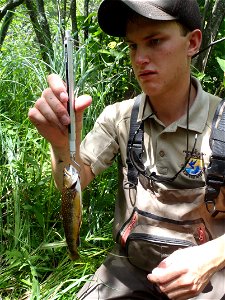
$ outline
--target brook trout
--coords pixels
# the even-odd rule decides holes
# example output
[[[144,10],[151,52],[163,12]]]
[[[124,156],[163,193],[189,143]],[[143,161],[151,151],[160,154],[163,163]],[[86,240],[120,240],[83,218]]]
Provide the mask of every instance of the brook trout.
[[[65,33],[64,47],[65,63],[65,71],[68,96],[67,110],[70,117],[70,123],[68,127],[69,141],[70,158],[73,163],[64,168],[63,175],[62,207],[62,214],[63,224],[66,240],[70,254],[72,260],[79,258],[77,247],[79,246],[79,236],[81,223],[82,213],[82,204],[80,179],[79,174],[77,170],[74,166],[80,167],[75,161],[76,151],[76,122],[74,104],[75,100],[74,91],[74,78],[73,69],[74,65],[73,60],[73,41],[71,33],[68,29]]]
[[[80,240],[79,236],[82,219],[82,207],[81,188],[80,184],[79,175],[75,167],[71,165],[64,168],[63,188],[62,195],[62,213],[63,225],[67,244],[71,259],[75,260],[79,258],[79,256],[77,248],[80,244]]]

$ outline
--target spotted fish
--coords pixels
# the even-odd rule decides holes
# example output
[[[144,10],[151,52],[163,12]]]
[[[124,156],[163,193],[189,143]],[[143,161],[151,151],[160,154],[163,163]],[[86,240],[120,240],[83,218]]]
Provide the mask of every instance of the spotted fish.
[[[75,260],[79,258],[78,250],[77,249],[80,243],[80,228],[82,220],[82,204],[81,189],[79,175],[75,167],[71,164],[64,168],[63,180],[62,201],[62,213],[63,225],[67,244],[71,260]]]

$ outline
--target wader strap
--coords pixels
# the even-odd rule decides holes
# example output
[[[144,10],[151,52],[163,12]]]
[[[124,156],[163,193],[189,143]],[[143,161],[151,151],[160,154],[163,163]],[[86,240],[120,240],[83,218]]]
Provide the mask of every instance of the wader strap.
[[[206,193],[205,200],[206,206],[208,210],[212,215],[212,216],[216,216],[220,211],[217,210],[215,200],[219,194],[221,186],[225,186],[225,98],[219,104],[216,110],[213,120],[212,124],[212,128],[210,137],[209,142],[212,153],[209,165],[206,171]]]
[[[128,144],[127,151],[127,157],[128,175],[127,173],[128,181],[128,187],[131,188],[135,188],[138,182],[138,172],[137,170],[132,163],[130,157],[130,150],[135,151],[136,156],[140,158],[141,158],[143,151],[143,122],[137,122],[141,98],[139,95],[135,100],[132,110],[131,115],[130,124],[130,128]]]

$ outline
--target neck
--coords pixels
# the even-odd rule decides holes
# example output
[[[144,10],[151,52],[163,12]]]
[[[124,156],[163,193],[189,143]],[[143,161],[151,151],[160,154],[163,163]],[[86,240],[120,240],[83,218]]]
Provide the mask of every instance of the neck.
[[[179,88],[179,90],[172,90],[170,91],[166,94],[155,97],[151,97],[150,100],[151,105],[156,115],[161,122],[166,126],[167,126],[181,118],[183,115],[187,113],[187,108],[189,103],[189,107],[192,105],[195,99],[196,95],[196,91],[195,87],[191,84],[191,88],[189,83],[189,81],[183,88]]]

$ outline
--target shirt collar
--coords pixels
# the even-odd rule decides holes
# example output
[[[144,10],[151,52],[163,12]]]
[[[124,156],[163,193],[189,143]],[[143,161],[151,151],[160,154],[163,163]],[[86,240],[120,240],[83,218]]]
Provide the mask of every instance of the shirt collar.
[[[140,122],[145,120],[153,115],[153,111],[150,104],[148,97],[145,93],[143,93],[138,96],[139,97],[141,98],[139,110],[137,121]]]
[[[198,79],[192,76],[192,83],[195,85],[197,92],[195,100],[190,108],[189,113],[189,130],[195,131],[201,133],[202,133],[206,124],[208,116],[209,106],[209,97],[207,93],[203,90],[201,85]],[[137,97],[141,97],[141,99],[138,117],[138,122],[143,121],[151,117],[155,119],[158,123],[162,124],[159,119],[155,116],[149,101],[148,102],[148,97],[144,92]],[[178,120],[169,125],[166,130],[172,132],[176,131],[178,126],[179,127],[187,129],[187,116],[186,114]]]

